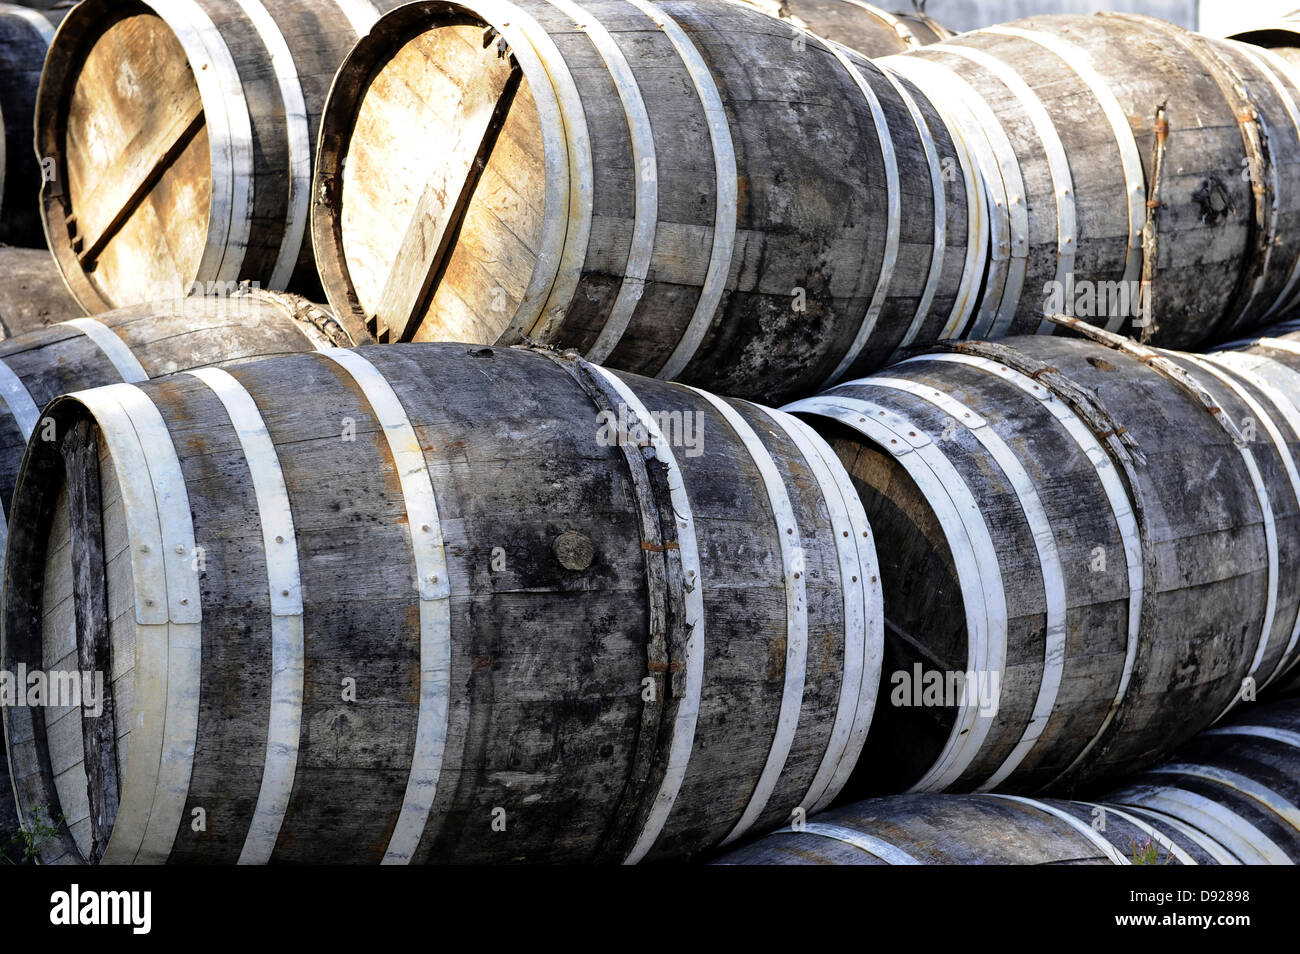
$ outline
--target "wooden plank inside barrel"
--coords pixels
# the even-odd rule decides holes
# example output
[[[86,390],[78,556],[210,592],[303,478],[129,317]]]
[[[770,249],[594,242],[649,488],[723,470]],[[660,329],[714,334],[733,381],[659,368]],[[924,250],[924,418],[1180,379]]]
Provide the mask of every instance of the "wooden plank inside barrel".
[[[41,207],[50,244],[74,294],[89,313],[191,292],[228,292],[242,282],[312,294],[318,291],[309,244],[304,242],[315,137],[328,85],[345,53],[390,1],[297,0],[267,5],[229,0],[185,0],[179,3],[118,3],[96,0],[73,9],[62,25],[45,69],[37,111],[37,151],[51,166],[51,180],[43,186]]]

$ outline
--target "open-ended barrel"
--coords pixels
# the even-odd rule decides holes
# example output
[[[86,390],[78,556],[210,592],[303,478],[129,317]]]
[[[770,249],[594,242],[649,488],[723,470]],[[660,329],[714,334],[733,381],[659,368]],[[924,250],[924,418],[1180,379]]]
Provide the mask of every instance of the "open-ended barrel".
[[[0,338],[10,338],[53,323],[81,316],[83,311],[79,304],[72,298],[52,257],[46,249],[0,247]]]
[[[951,37],[952,33],[932,18],[920,11],[892,13],[880,7],[858,0],[743,0],[762,11],[822,37],[845,45],[869,57],[878,57],[907,52]]]
[[[46,14],[23,6],[0,2],[0,244],[31,246],[44,245],[39,208],[39,194],[42,172],[32,150],[32,133],[37,92],[47,49],[54,34],[54,27]]]
[[[332,77],[349,49],[393,0],[169,0],[151,5],[140,0],[89,0],[76,6],[63,21],[50,50],[37,105],[36,144],[40,156],[52,168],[40,196],[47,237],[72,290],[89,314],[186,293],[196,286],[205,292],[232,290],[240,281],[316,297],[318,289],[307,233],[311,173],[320,113]]]
[[[912,79],[963,124],[980,160],[990,203],[994,252],[972,333],[983,337],[1048,330],[1045,314],[1064,313],[1168,347],[1192,347],[1278,314],[1300,297],[1300,69],[1262,48],[1201,36],[1155,18],[1117,14],[1041,16],[973,32],[880,63]]]
[[[1168,760],[1097,802],[1039,800],[1007,795],[909,795],[871,800],[823,813],[801,824],[801,831],[783,830],[721,857],[723,864],[994,864],[1071,863],[1160,864],[1300,864],[1300,704],[1300,700],[1288,699],[1245,709],[1235,719],[1202,733]]]
[[[1300,472],[1296,463],[1300,440],[1297,375],[1273,385],[1235,360],[1160,352],[1070,319],[1061,319],[1092,338],[1034,335],[987,343],[960,342],[786,408],[804,415],[827,438],[850,470],[882,548],[887,639],[880,702],[852,790],[872,794],[903,790],[1070,791],[1099,779],[1137,771],[1282,676],[1300,657]]]
[[[4,665],[110,672],[102,711],[4,710],[21,808],[55,806],[68,824],[42,848],[42,860],[221,862],[624,861],[681,856],[775,827],[834,798],[850,771],[870,720],[879,673],[879,586],[872,537],[846,474],[812,429],[787,414],[601,368],[552,352],[418,343],[299,356],[79,392],[46,408],[59,440],[31,442],[16,491],[6,584]]]
[[[382,340],[452,340],[488,344],[534,341],[572,350],[608,366],[764,400],[810,392],[830,380],[879,366],[902,345],[958,334],[971,312],[984,266],[983,220],[970,163],[924,94],[853,52],[806,34],[792,44],[790,26],[750,8],[721,0],[527,0],[510,7],[418,1],[390,12],[348,57],[334,84],[323,122],[312,223],[322,279],[334,310],[370,321]]]

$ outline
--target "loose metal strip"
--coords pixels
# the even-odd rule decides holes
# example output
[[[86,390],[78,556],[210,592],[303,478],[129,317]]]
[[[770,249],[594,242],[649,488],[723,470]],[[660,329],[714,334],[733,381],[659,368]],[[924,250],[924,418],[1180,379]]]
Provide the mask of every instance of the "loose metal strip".
[[[1278,846],[1261,831],[1223,806],[1195,793],[1171,788],[1136,794],[1137,805],[1151,808],[1164,814],[1173,814],[1204,832],[1246,864],[1294,864],[1293,860]]]
[[[967,618],[969,672],[1001,671],[1005,660],[1007,610],[997,551],[969,486],[927,435],[898,414],[872,403],[837,392],[796,402],[785,409],[790,412],[815,414],[836,420],[859,432],[893,456],[915,481],[938,518],[952,553]],[[967,699],[960,708],[944,749],[930,770],[908,791],[926,791],[944,787],[956,780],[976,756],[992,725],[993,717],[980,717],[980,704]]]
[[[1181,763],[1165,763],[1149,770],[1152,774],[1179,774],[1203,779],[1220,784],[1257,801],[1300,833],[1300,809],[1271,789],[1243,775],[1209,765],[1196,765]]]
[[[1054,123],[1037,94],[1013,68],[1002,60],[981,50],[951,43],[944,51],[965,58],[988,71],[1006,86],[1016,98],[1043,146],[1054,188],[1057,213],[1057,263],[1056,281],[1062,289],[1070,287],[1073,274],[1077,242],[1077,226],[1073,182],[1065,149]],[[1054,327],[1051,323],[1041,322],[1038,333],[1052,334]]]
[[[420,687],[415,746],[402,806],[383,859],[383,864],[409,864],[413,859],[432,810],[443,765],[449,714],[451,652],[450,582],[438,507],[428,465],[421,443],[401,401],[382,373],[362,355],[351,350],[336,349],[318,354],[342,367],[354,379],[382,428],[399,482],[408,521],[419,599],[420,639]]]
[[[994,26],[985,32],[1021,38],[1034,43],[1056,54],[1068,68],[1077,74],[1092,93],[1110,125],[1120,157],[1128,202],[1129,237],[1126,253],[1123,281],[1132,283],[1140,280],[1142,267],[1142,234],[1147,215],[1145,173],[1141,156],[1126,113],[1105,78],[1097,71],[1087,50],[1055,35],[1008,26]],[[1123,315],[1113,315],[1105,327],[1110,331],[1119,331],[1125,319]]]
[[[712,246],[705,280],[688,326],[674,350],[656,376],[663,379],[676,378],[687,367],[705,337],[720,303],[730,272],[736,239],[738,196],[738,175],[734,145],[720,92],[707,64],[684,30],[660,7],[646,0],[627,0],[662,29],[686,67],[701,101],[710,136],[716,179],[715,215]]]
[[[901,196],[898,163],[892,137],[880,99],[866,78],[845,52],[845,48],[831,42],[826,47],[848,74],[863,96],[869,106],[885,169],[887,227],[883,260],[868,308],[859,325],[851,345],[829,377],[823,383],[823,388],[836,384],[856,361],[868,342],[889,296],[889,291],[897,261],[901,230]]]
[[[775,733],[763,769],[742,815],[721,845],[729,844],[744,835],[762,815],[785,768],[800,719],[807,671],[808,630],[807,598],[801,533],[784,478],[773,457],[756,432],[732,406],[722,399],[692,387],[693,392],[702,397],[721,415],[742,443],[757,468],[773,513],[782,561],[786,606],[786,645],[783,689]]]
[[[940,391],[905,379],[877,376],[866,382],[871,386],[893,389],[912,395],[937,407],[970,432],[990,455],[1011,486],[1031,533],[1039,561],[1044,590],[1046,617],[1043,669],[1036,701],[1030,718],[1019,741],[999,767],[977,790],[986,791],[997,786],[1015,771],[1037,742],[1053,713],[1065,666],[1067,601],[1065,579],[1055,535],[1035,484],[1016,454],[995,430],[973,409]]]
[[[678,538],[679,554],[684,575],[685,622],[688,628],[683,697],[676,711],[665,774],[643,827],[625,862],[632,865],[643,859],[654,846],[663,830],[684,780],[693,748],[703,683],[705,626],[703,595],[703,580],[694,518],[682,471],[672,450],[654,418],[631,388],[616,375],[594,364],[591,369],[609,382],[645,430],[656,457],[665,467]]]
[[[224,406],[244,453],[254,490],[265,553],[271,617],[271,697],[263,772],[256,805],[239,859],[239,864],[264,864],[270,861],[286,813],[295,777],[300,739],[304,690],[305,644],[300,568],[290,500],[276,450],[260,412],[252,397],[232,375],[222,369],[210,368],[188,372],[208,386]]]
[[[306,103],[296,65],[289,47],[276,22],[260,0],[235,0],[252,23],[270,58],[282,104],[288,150],[289,172],[285,228],[269,282],[270,290],[286,289],[298,263],[308,218],[312,172],[312,145]]]
[[[1082,802],[1081,804],[1093,809],[1101,811],[1103,815],[1112,814],[1136,827],[1171,854],[1183,865],[1197,866],[1198,862],[1189,854],[1171,839],[1146,822],[1136,816],[1111,805]]]
[[[921,865],[922,863],[903,849],[870,835],[842,826],[824,822],[807,822],[799,833],[815,835],[848,844],[891,865]],[[780,833],[793,832],[793,828],[782,829]]]
[[[874,546],[861,501],[833,451],[806,423],[790,414],[755,405],[771,417],[794,440],[819,485],[829,513],[840,565],[840,580],[844,596],[844,657],[838,706],[822,761],[799,806],[812,814],[839,795],[862,749],[873,713],[883,659],[883,598]]]
[[[209,132],[211,156],[211,181],[208,237],[196,274],[196,281],[238,282],[252,229],[250,211],[253,199],[253,150],[251,121],[239,73],[223,37],[201,7],[192,0],[149,0],[149,5],[168,23],[182,46],[199,88]]]
[[[1008,382],[1039,401],[1054,416],[1092,465],[1102,486],[1122,541],[1129,582],[1129,609],[1125,659],[1115,696],[1101,724],[1093,736],[1058,779],[1074,768],[1098,743],[1121,706],[1131,679],[1140,642],[1141,610],[1144,586],[1141,533],[1126,490],[1109,456],[1087,425],[1062,401],[1056,399],[1049,388],[1020,372],[982,357],[957,353],[930,354],[913,360],[942,361],[974,367]]]
[[[136,383],[147,381],[149,377],[134,354],[120,337],[108,327],[94,318],[76,318],[58,324],[76,329],[90,339],[95,346],[105,355],[125,382]]]
[[[1053,805],[1034,799],[1013,795],[993,794],[986,797],[995,798],[1022,804],[1061,820],[1102,851],[1105,856],[1115,865],[1128,865],[1132,862],[1121,853],[1099,832],[1069,813]]]
[[[623,106],[632,150],[633,168],[634,211],[631,242],[618,293],[595,343],[585,357],[595,363],[604,363],[619,343],[643,294],[655,243],[658,215],[658,184],[657,155],[649,113],[634,73],[617,41],[591,13],[572,0],[548,0],[567,15],[584,31],[604,62]]]

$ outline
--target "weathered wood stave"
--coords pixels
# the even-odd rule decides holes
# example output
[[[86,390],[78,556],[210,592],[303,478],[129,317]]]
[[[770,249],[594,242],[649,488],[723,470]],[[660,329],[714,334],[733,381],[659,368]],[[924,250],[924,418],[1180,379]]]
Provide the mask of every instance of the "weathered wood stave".
[[[871,537],[852,492],[828,449],[791,417],[673,385],[609,374],[568,356],[450,345],[410,345],[256,363],[228,369],[264,422],[278,460],[287,494],[301,592],[302,710],[293,759],[266,744],[288,730],[270,726],[268,708],[294,696],[272,680],[274,624],[261,512],[244,451],[208,382],[187,375],[64,398],[46,410],[65,435],[91,406],[110,445],[119,446],[102,394],[139,402],[134,418],[156,406],[179,456],[196,542],[206,554],[202,580],[179,555],[168,573],[187,573],[202,612],[172,623],[169,690],[146,707],[148,676],[129,694],[117,659],[118,725],[178,703],[193,737],[192,773],[169,796],[141,808],[130,758],[143,743],[134,737],[120,766],[122,846],[111,823],[95,842],[83,818],[47,848],[44,861],[92,857],[107,840],[109,861],[631,860],[680,856],[718,844],[734,831],[771,829],[802,803],[810,811],[837,793],[865,733],[878,677],[879,591]],[[34,442],[16,496],[4,665],[63,651],[43,633],[39,596],[46,560],[26,548],[48,546],[60,454]],[[598,443],[598,413],[619,404],[702,416],[703,454]],[[10,710],[5,716],[23,808],[75,799],[52,782],[41,710]],[[403,496],[406,480],[423,470],[406,451],[400,475],[370,401],[382,401],[383,378],[396,392],[384,418],[391,435],[409,421],[435,494]],[[423,839],[419,785],[405,798],[409,778],[431,771],[424,731],[445,734],[445,761]],[[409,584],[431,564],[412,561],[410,532],[438,521],[444,562],[418,594]],[[587,538],[587,559],[560,565],[555,540],[566,533]],[[111,567],[108,600],[114,620],[131,617]],[[251,824],[256,804],[280,806],[275,830]],[[445,712],[438,712],[435,653],[446,652]],[[107,553],[121,546],[121,517],[104,517]],[[107,505],[121,460],[100,455]],[[343,704],[337,687],[350,675],[362,689],[357,704]],[[444,621],[422,651],[421,626],[427,615]],[[195,806],[206,809],[207,833],[190,829]],[[656,684],[658,704],[643,703],[644,679]],[[493,831],[495,808],[505,810],[506,831]]]
[[[37,92],[46,52],[54,33],[51,17],[57,22],[58,12],[45,13],[14,4],[0,3],[0,243],[25,246],[44,245],[37,198],[43,174],[30,146]]]
[[[191,0],[156,5],[95,0],[78,5],[62,23],[49,55],[37,104],[36,149],[54,165],[52,179],[41,188],[41,212],[49,243],[77,299],[90,314],[166,296],[230,291],[243,281],[320,298],[308,231],[310,180],[321,110],[332,76],[350,48],[393,0]]]
[[[857,0],[742,0],[766,13],[784,20],[827,39],[843,44],[869,57],[878,57],[904,52],[950,38],[953,34],[932,18],[922,12],[892,13],[880,7]]]
[[[1300,703],[1292,699],[1247,709],[1239,717],[1201,734],[1165,763],[1094,802],[1025,799],[994,795],[907,795],[872,800],[831,810],[808,821],[805,831],[782,830],[721,857],[721,864],[1081,864],[1300,864],[1300,819],[1294,807],[1300,798]]]
[[[526,0],[513,24],[495,23],[490,8],[427,3],[394,10],[356,47],[337,77],[325,114],[314,195],[313,232],[323,282],[334,310],[370,320],[381,338],[510,344],[522,337],[580,351],[594,361],[747,397],[771,400],[880,365],[902,344],[955,334],[967,323],[984,265],[984,220],[966,207],[973,176],[945,124],[922,90],[887,76],[859,55],[811,36],[795,51],[787,27],[744,6],[707,0],[650,6],[615,0],[572,4]],[[426,105],[427,123],[414,123],[409,108],[394,113],[393,77],[416,73],[408,85],[435,82],[416,55],[422,44],[458,42],[451,31],[489,24],[493,42],[509,46],[509,61],[493,46],[471,76],[518,67],[513,100],[482,93],[507,113],[485,140],[486,164],[469,179],[434,131],[427,143],[393,124],[436,130],[439,115]],[[432,214],[417,236],[407,221],[432,176],[453,175],[446,194],[463,196],[444,232]],[[858,76],[879,105],[874,115]],[[573,32],[573,16],[590,28]]]
[[[1032,335],[998,343],[958,344],[786,408],[807,415],[848,466],[877,534],[892,542],[882,561],[887,634],[881,701],[852,789],[864,794],[914,790],[1064,791],[1136,770],[1213,721],[1241,699],[1279,680],[1299,660],[1300,592],[1294,584],[1300,557],[1300,419],[1294,405],[1300,389],[1269,387],[1224,359],[1158,352],[1094,330],[1095,342]],[[890,685],[910,686],[916,664],[924,670],[998,673],[1001,701],[995,713],[977,699],[938,699],[944,706],[894,705]]]
[[[1003,201],[993,209],[994,229],[1009,236],[993,257],[1004,264],[991,274],[973,331],[982,335],[1051,331],[1043,315],[1068,308],[1079,316],[1169,347],[1191,347],[1269,318],[1295,302],[1300,262],[1300,73],[1277,57],[1238,43],[1199,36],[1154,18],[1116,14],[1035,17],[963,35],[882,63],[925,80],[932,96],[943,88],[976,99],[983,118],[966,121],[976,137],[982,129],[998,162],[985,169],[987,184]],[[1083,303],[1075,313],[1076,296],[1095,289],[1103,304]],[[1157,136],[1161,103],[1168,134]],[[1154,252],[1143,244],[1144,226],[1154,238]]]

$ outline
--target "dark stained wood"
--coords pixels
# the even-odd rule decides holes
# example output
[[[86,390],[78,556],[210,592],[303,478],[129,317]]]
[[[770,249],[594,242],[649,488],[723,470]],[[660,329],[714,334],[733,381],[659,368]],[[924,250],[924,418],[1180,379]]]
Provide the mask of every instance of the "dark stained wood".
[[[951,37],[951,33],[931,18],[921,13],[892,13],[883,8],[854,0],[745,0],[762,11],[823,37],[846,45],[869,57],[877,57],[904,52]]]
[[[0,272],[5,276],[0,285],[0,333],[5,338],[11,338],[48,325],[80,316],[84,311],[68,292],[54,260],[46,249],[0,248]]]
[[[105,692],[100,713],[83,712],[81,721],[92,834],[91,861],[101,858],[117,812],[118,792],[114,706],[107,679],[111,668],[105,558],[99,466],[100,447],[91,421],[80,421],[63,436],[62,449],[69,500],[76,623],[78,672],[85,674],[101,674],[105,680]]]

